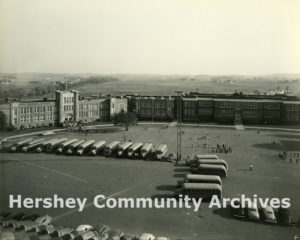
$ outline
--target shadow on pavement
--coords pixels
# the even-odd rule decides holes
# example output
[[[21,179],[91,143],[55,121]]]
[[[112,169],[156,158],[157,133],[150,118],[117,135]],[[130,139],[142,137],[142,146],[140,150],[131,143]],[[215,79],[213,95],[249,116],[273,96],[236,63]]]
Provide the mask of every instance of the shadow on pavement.
[[[212,213],[218,215],[224,218],[233,219],[234,217],[232,216],[232,212],[230,208],[219,208],[215,209],[211,212],[214,212]]]
[[[190,168],[176,168],[175,167],[174,172],[190,172]]]
[[[272,150],[276,150],[281,151],[285,150],[283,146],[278,144],[279,143],[272,144],[274,143],[264,143],[260,144],[255,144],[251,146],[255,148],[260,148]]]
[[[156,199],[154,198],[158,199],[161,199],[174,198],[174,195],[171,193],[167,194],[156,194],[151,196],[151,199]]]
[[[185,178],[185,175],[187,174],[174,174],[173,177],[178,178]]]
[[[173,185],[159,185],[161,186],[158,186],[157,185],[156,190],[165,191],[174,191],[175,190],[175,186]]]
[[[284,134],[274,134],[270,136],[281,138],[287,138],[300,139],[300,135],[296,135]]]

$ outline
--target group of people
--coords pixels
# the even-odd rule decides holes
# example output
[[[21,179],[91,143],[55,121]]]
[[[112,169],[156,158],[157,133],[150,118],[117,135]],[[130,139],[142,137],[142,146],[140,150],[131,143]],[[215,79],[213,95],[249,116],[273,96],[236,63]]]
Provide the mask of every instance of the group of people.
[[[300,159],[300,157],[299,152],[292,152],[294,153],[290,152],[289,155],[287,152],[283,151],[284,152],[279,152],[278,156],[279,156],[280,159],[284,161],[289,159],[291,165],[293,162],[294,160],[297,165],[298,163],[298,162]]]
[[[83,128],[83,124],[80,122],[67,122],[65,125],[65,129],[66,127],[67,131],[76,133],[81,134],[88,135],[88,134],[92,135],[92,132],[90,128]]]
[[[225,154],[230,153],[232,152],[232,148],[231,147],[224,144],[217,144],[216,148],[214,145],[212,148],[212,152],[221,153],[227,153]]]

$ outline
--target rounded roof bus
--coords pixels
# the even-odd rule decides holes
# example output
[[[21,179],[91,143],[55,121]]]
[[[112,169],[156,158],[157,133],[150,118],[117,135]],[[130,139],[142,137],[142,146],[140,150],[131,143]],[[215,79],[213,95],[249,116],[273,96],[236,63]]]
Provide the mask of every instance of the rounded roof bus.
[[[11,152],[15,152],[22,147],[27,144],[34,139],[30,138],[27,138],[25,139],[24,139],[13,144],[13,146],[11,146],[10,150]]]
[[[58,153],[62,153],[65,148],[71,144],[79,140],[76,138],[72,138],[74,139],[70,139],[62,143],[60,143],[56,151]]]
[[[95,141],[96,140],[87,140],[87,141],[81,144],[77,147],[76,152],[78,155],[83,155],[83,153],[89,149]]]
[[[118,155],[119,157],[124,156],[130,147],[131,145],[132,147],[132,142],[125,142],[121,144],[118,149]]]
[[[208,154],[204,154],[206,155],[197,155],[195,156],[195,160],[206,159],[218,159],[220,158],[216,155],[210,154],[212,155]]]
[[[160,144],[156,150],[155,153],[155,157],[157,160],[161,160],[161,159],[167,152],[167,145],[165,144]]]
[[[58,139],[54,141],[49,142],[51,143],[46,144],[45,149],[46,152],[50,152],[52,151],[59,146],[59,144],[68,140],[68,138],[60,138],[62,139]]]
[[[143,143],[136,142],[138,143],[134,143],[128,150],[128,157],[134,157],[134,155],[137,151],[141,149],[143,145]]]
[[[22,151],[25,152],[29,151],[33,149],[39,145],[39,143],[40,143],[46,139],[44,138],[38,138],[40,139],[36,139],[34,140],[29,142],[29,144],[23,147],[22,146]]]
[[[85,142],[85,140],[79,140],[71,144],[67,147],[66,154],[72,154],[73,152],[76,148],[76,147]]]
[[[210,183],[219,184],[221,187],[222,185],[222,181],[220,177],[221,176],[213,175],[208,175],[190,174],[186,174],[185,179],[181,180],[180,179],[177,183],[177,187],[183,186],[181,185],[184,183]]]
[[[219,184],[209,183],[184,183],[183,182],[182,187],[183,188],[175,190],[175,195],[177,195],[181,194],[184,196],[186,195],[192,198],[198,199],[201,198],[204,200],[210,200],[215,194],[220,200],[222,197],[222,188]]]
[[[228,169],[228,165],[226,161],[222,159],[215,160],[201,159],[202,160],[198,160],[198,164],[206,164],[219,165],[223,165],[226,169],[227,171]]]
[[[91,155],[95,155],[101,150],[105,147],[106,141],[100,141],[102,140],[95,142],[91,147],[90,153]]]
[[[35,150],[35,151],[39,153],[43,151],[44,150],[45,150],[46,145],[49,143],[53,142],[57,140],[57,138],[50,138],[52,139],[47,139],[44,141],[40,142],[38,146]]]
[[[152,153],[153,145],[152,143],[146,143],[146,145],[145,143],[141,149],[141,154],[142,158],[145,158],[151,151]]]
[[[228,175],[226,168],[222,165],[203,164],[202,164],[201,164],[196,168],[192,168],[192,173],[206,174],[213,175],[217,175],[221,177],[227,177]]]
[[[119,141],[114,141],[110,143],[104,148],[104,155],[107,156],[111,155],[116,151],[117,151],[118,148],[120,143]]]

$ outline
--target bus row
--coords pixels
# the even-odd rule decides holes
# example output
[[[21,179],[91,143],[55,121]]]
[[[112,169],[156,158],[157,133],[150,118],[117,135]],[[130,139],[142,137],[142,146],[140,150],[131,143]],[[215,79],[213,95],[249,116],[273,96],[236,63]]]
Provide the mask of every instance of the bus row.
[[[221,177],[227,177],[228,175],[228,166],[227,162],[223,159],[219,159],[217,155],[196,155],[193,161],[189,161],[189,165],[192,173],[196,174],[200,174],[217,175]]]
[[[190,166],[192,174],[186,174],[184,179],[177,182],[176,188],[174,194],[176,196],[183,195],[183,196],[187,195],[191,198],[201,198],[204,200],[210,200],[215,194],[220,200],[222,197],[222,182],[221,177],[228,177],[228,165],[225,160],[221,159],[216,155],[196,155],[194,159],[188,163]]]
[[[180,180],[178,180],[174,194],[177,196],[180,194],[184,196],[187,195],[192,198],[201,198],[205,200],[209,200],[213,195],[217,195],[219,197],[217,198],[222,198],[222,181],[220,177],[221,176],[213,175],[206,175],[190,174],[186,174],[184,179]]]
[[[140,158],[144,159],[149,158],[153,158],[157,160],[161,160],[166,154],[168,149],[166,144],[160,144],[155,150],[152,143],[148,142],[144,144],[139,142],[134,143],[130,142],[125,142],[113,141],[108,144],[104,141],[86,140],[74,138],[70,139],[64,138],[50,138],[52,139],[39,138],[37,139],[27,138],[13,144],[9,149],[10,152],[15,152],[19,151],[26,152],[55,152],[59,154],[66,153],[64,154],[70,155],[74,154],[77,155],[81,155],[85,154],[90,155],[95,155],[102,154],[106,156],[112,156],[134,158]]]

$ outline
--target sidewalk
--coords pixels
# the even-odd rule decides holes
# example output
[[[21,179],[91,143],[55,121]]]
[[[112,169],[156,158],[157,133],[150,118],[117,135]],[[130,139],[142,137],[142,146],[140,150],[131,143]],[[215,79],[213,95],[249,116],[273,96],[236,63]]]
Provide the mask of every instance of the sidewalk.
[[[295,132],[300,133],[300,129],[286,128],[278,127],[248,126],[243,125],[244,129],[249,130],[259,130],[284,131]],[[199,127],[218,128],[237,129],[239,130],[236,125],[229,125],[209,124],[202,124],[186,123],[182,123],[181,126],[192,127]],[[5,138],[8,139],[12,139],[22,137],[30,136],[39,135],[46,131],[50,130],[44,130],[42,131],[35,132],[9,136]],[[169,122],[141,122],[136,126],[143,125],[159,125],[166,124]],[[112,124],[96,124],[98,125],[94,125],[86,126],[91,129],[99,127],[113,127],[116,125]],[[68,131],[64,128],[61,128],[57,129],[51,129],[50,131],[57,132]],[[174,126],[174,128],[177,124],[177,122],[172,122],[168,124],[170,125],[168,126]]]

